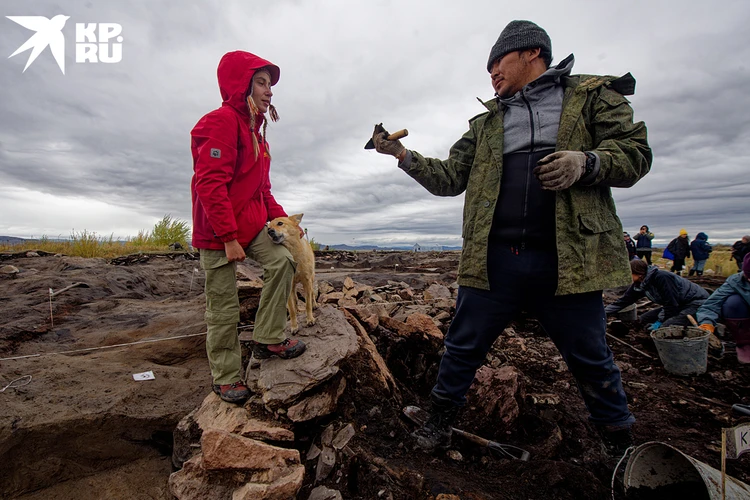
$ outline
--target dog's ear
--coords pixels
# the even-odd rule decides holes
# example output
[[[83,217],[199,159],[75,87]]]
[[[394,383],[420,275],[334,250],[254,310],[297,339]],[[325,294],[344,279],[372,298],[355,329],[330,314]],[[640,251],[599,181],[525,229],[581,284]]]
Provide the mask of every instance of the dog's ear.
[[[300,214],[296,214],[289,216],[289,220],[290,219],[298,225],[300,224],[303,216],[303,213],[298,213]]]

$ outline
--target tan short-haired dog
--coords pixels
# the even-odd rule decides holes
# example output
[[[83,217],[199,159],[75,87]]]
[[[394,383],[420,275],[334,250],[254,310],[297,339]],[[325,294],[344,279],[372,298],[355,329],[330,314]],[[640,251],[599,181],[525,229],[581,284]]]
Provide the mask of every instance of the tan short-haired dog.
[[[289,312],[292,332],[296,332],[298,328],[297,317],[297,298],[296,289],[297,283],[302,283],[304,291],[307,321],[307,327],[315,324],[313,313],[313,308],[316,304],[314,294],[315,259],[313,251],[309,243],[300,233],[300,225],[303,215],[302,213],[284,217],[280,217],[272,220],[269,224],[267,232],[274,243],[283,245],[289,250],[297,265],[292,285],[292,290],[287,303],[287,308]]]

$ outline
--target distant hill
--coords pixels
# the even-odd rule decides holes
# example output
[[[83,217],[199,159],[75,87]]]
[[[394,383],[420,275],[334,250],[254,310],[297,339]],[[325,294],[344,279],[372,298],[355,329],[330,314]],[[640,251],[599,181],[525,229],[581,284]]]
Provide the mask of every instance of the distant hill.
[[[354,246],[345,244],[339,244],[329,245],[321,244],[321,248],[325,248],[327,245],[330,250],[351,251],[371,251],[375,250],[380,251],[410,251],[414,249],[414,245],[407,246],[401,245],[383,247],[375,245],[358,245]],[[433,251],[437,250],[450,251],[461,250],[462,247],[458,246],[421,245],[421,251]]]
[[[19,244],[25,241],[27,240],[23,238],[14,237],[10,236],[4,236],[0,235],[0,244]]]

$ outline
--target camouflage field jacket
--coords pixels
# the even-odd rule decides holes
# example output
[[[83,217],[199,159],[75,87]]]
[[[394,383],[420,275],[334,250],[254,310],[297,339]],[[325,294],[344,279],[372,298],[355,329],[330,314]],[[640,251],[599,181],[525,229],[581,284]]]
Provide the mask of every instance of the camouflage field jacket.
[[[632,282],[621,225],[611,193],[611,187],[630,187],[648,173],[653,158],[647,142],[647,131],[644,122],[633,123],[633,112],[628,100],[614,88],[634,87],[634,81],[629,74],[623,77],[575,75],[562,79],[565,89],[556,150],[595,151],[601,160],[599,174],[586,185],[577,184],[568,189],[556,192],[556,244],[559,264],[557,295],[574,294],[628,285]],[[458,284],[489,290],[487,271],[487,252],[489,235],[503,171],[503,107],[494,99],[484,103],[488,111],[470,120],[470,129],[451,147],[448,160],[426,158],[412,150],[411,162],[399,166],[433,194],[440,196],[456,196],[466,191],[462,227],[463,249],[459,267]]]

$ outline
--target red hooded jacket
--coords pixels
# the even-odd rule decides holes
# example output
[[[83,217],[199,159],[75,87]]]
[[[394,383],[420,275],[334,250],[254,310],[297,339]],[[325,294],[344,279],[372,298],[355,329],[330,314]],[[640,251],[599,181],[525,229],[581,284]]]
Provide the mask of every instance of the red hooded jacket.
[[[271,84],[275,85],[279,78],[279,67],[248,52],[236,51],[225,54],[220,61],[217,72],[220,91],[223,101],[222,106],[201,118],[191,132],[191,147],[194,165],[194,174],[191,185],[193,225],[192,244],[195,248],[224,250],[224,243],[237,239],[242,247],[246,247],[271,219],[288,215],[272,196],[269,177],[270,159],[268,152],[268,144],[264,143],[259,131],[263,120],[262,115],[257,115],[255,130],[249,130],[250,115],[245,97],[253,75],[259,68],[268,67],[271,75]],[[251,134],[255,134],[260,150],[256,159]]]

